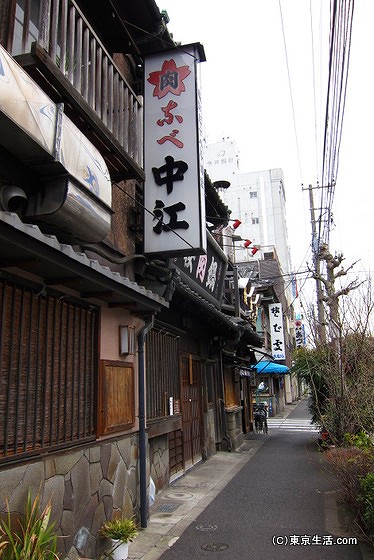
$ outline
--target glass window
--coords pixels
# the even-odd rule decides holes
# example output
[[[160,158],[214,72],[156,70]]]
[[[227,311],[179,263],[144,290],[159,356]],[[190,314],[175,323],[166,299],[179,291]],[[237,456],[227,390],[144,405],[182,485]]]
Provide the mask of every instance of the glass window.
[[[12,54],[14,56],[30,51],[32,43],[38,40],[38,27],[40,2],[37,0],[18,0],[16,6],[13,41]]]

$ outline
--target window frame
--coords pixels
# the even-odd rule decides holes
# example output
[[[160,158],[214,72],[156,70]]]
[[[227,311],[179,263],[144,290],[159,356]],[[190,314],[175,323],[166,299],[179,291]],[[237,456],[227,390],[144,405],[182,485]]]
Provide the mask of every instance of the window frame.
[[[113,435],[132,429],[135,425],[136,414],[135,407],[135,372],[133,362],[113,360],[103,360],[100,362],[99,375],[98,406],[98,437]],[[121,380],[121,373],[123,377]]]

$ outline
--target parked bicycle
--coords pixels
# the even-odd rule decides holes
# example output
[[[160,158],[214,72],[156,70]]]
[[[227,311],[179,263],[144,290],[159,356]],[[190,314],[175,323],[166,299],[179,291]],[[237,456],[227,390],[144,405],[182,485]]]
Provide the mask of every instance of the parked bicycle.
[[[254,406],[254,415],[255,429],[256,433],[261,433],[268,434],[267,413],[267,407],[268,409],[267,403],[261,403]]]

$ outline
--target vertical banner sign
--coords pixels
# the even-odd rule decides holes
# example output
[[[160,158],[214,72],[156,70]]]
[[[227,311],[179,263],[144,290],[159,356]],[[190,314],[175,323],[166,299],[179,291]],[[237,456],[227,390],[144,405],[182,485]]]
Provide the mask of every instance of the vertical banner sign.
[[[269,315],[270,323],[271,339],[272,355],[275,360],[283,360],[286,358],[285,353],[284,335],[283,324],[283,319],[282,306],[279,302],[274,304],[269,304]]]
[[[296,320],[294,324],[295,326],[295,336],[296,348],[300,348],[306,345],[305,336],[305,328],[301,320]]]
[[[146,176],[145,183],[144,252],[151,255],[176,256],[205,254],[206,250],[204,179],[199,130],[201,126],[200,111],[200,96],[197,84],[197,63],[204,60],[202,45],[194,44],[145,57],[145,172]]]

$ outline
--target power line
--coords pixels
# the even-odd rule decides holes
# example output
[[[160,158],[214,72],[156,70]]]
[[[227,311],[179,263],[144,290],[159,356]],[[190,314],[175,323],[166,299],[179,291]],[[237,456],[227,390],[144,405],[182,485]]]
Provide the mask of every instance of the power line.
[[[328,244],[331,224],[331,214],[339,165],[339,156],[342,134],[349,66],[354,6],[354,0],[345,1],[331,0],[330,7],[330,25],[328,79],[324,131],[323,155],[321,179],[323,186],[321,196],[321,217],[323,214],[322,209],[327,208],[327,219],[319,223],[319,231],[318,238],[320,243],[321,239]]]
[[[316,172],[317,180],[318,178],[319,159],[318,144],[318,137],[317,114],[316,91],[315,59],[314,34],[313,19],[312,4],[312,0],[310,0],[309,7],[310,14],[311,36],[312,61],[312,67],[313,89],[313,93],[314,115],[314,134],[315,150]]]
[[[281,5],[281,0],[279,0],[279,6],[281,21],[282,33],[285,52],[287,71],[289,88],[291,103],[293,122],[294,131],[296,144],[297,154],[299,169],[300,177],[300,181],[302,181],[302,176],[301,163],[299,143],[296,124],[295,110],[292,89],[290,74],[288,55],[286,40],[285,36],[285,32],[282,8]]]
[[[116,182],[112,184],[115,186],[131,199],[137,204],[143,208],[146,212],[153,216],[154,220],[156,220],[164,226],[168,228],[167,232],[168,231],[171,232],[188,245],[191,249],[195,249],[186,239],[174,230],[170,228],[169,227],[168,225],[163,222],[161,218],[155,216],[154,212],[151,211],[145,206],[137,199],[125,190],[117,183]]]

